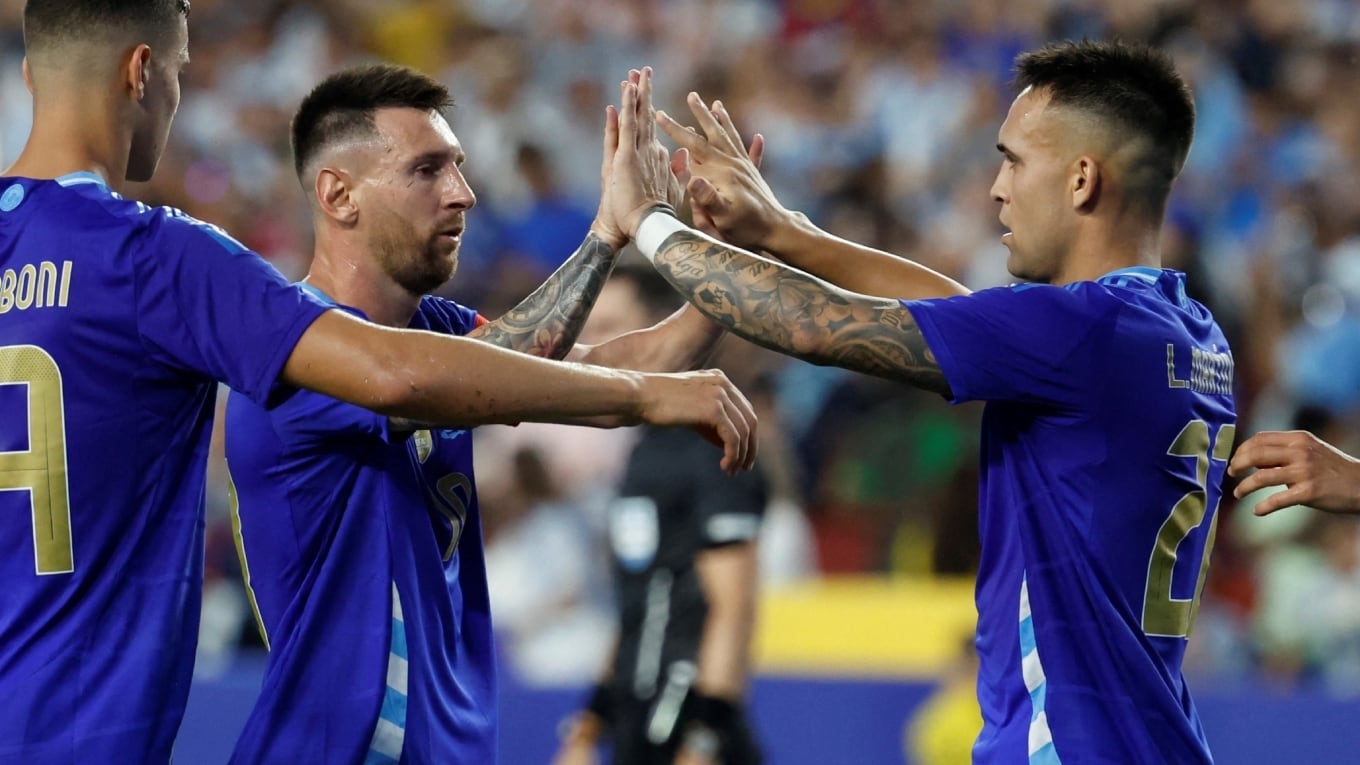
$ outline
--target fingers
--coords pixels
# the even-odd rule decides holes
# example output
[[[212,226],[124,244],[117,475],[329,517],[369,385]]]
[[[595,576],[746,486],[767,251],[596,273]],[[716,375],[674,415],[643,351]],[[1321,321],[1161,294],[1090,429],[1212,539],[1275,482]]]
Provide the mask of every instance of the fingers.
[[[638,122],[640,141],[649,142],[655,139],[655,111],[653,103],[652,67],[643,67],[638,84],[639,107]]]
[[[689,150],[693,156],[691,161],[701,159],[703,155],[699,152],[706,150],[707,142],[704,137],[677,122],[663,111],[657,111],[655,120],[658,126],[674,143]]]
[[[693,177],[687,185],[687,191],[692,201],[705,209],[716,206],[721,200],[716,188],[708,179],[701,177]]]
[[[698,123],[700,129],[712,145],[729,150],[735,150],[731,139],[716,118],[713,113],[704,103],[698,94],[694,92],[690,92],[687,97],[687,102]],[[740,153],[744,155],[744,149]]]
[[[715,100],[710,110],[731,144],[739,151],[742,156],[746,156],[748,151],[739,132],[732,121],[730,115],[720,100]]]
[[[745,427],[747,441],[745,459],[741,468],[748,470],[754,466],[758,451],[758,419],[753,406],[747,398],[734,386],[732,390],[735,395],[734,403]]]
[[[1274,493],[1255,505],[1253,509],[1254,514],[1258,516],[1264,516],[1287,507],[1304,504],[1308,501],[1305,487],[1299,486]]]
[[[1288,462],[1294,448],[1279,442],[1276,438],[1263,438],[1263,436],[1283,435],[1282,434],[1262,433],[1249,439],[1238,448],[1229,462],[1228,474],[1237,477],[1252,468],[1274,467]]]
[[[753,136],[751,144],[748,151],[748,156],[752,163],[758,168],[761,166],[765,145],[765,140],[762,134],[758,133]]]
[[[617,142],[618,146],[632,149],[637,146],[637,88],[635,84],[627,81],[621,83],[621,100],[618,112],[618,133]]]
[[[1287,485],[1292,482],[1292,477],[1289,471],[1283,467],[1270,467],[1260,469],[1241,480],[1234,489],[1234,497],[1240,499],[1254,492],[1267,487]]]
[[[619,139],[619,117],[617,109],[612,105],[607,105],[606,110],[606,117],[603,141],[603,157],[602,174],[607,181],[614,156],[617,151]]]
[[[671,169],[674,176],[681,185],[687,187],[690,182],[692,171],[690,161],[690,155],[688,149],[681,147],[674,152],[671,156]]]

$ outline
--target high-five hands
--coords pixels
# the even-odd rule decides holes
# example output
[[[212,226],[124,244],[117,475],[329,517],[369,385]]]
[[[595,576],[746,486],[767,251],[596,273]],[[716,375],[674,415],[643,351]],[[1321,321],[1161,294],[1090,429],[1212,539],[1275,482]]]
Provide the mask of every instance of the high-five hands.
[[[765,249],[771,233],[793,214],[780,204],[758,170],[764,150],[764,137],[756,133],[748,149],[721,101],[708,107],[697,93],[690,92],[686,100],[699,126],[698,131],[680,124],[662,111],[656,115],[657,124],[666,135],[688,153],[692,168],[692,177],[688,182],[687,189],[696,217],[696,226],[700,216],[709,220],[734,245],[753,250]]]
[[[639,71],[632,71],[628,80],[621,83],[621,103],[618,115],[618,139],[614,157],[610,187],[608,194],[613,215],[625,232],[634,235],[644,214],[653,207],[662,204],[674,207],[681,197],[682,191],[673,171],[671,153],[656,139],[655,112],[652,103],[651,67]]]

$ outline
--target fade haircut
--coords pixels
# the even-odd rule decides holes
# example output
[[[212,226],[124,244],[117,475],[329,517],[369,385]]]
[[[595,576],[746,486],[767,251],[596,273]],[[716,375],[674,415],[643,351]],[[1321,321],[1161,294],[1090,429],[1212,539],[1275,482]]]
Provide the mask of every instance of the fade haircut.
[[[101,37],[135,30],[154,33],[166,29],[189,14],[190,0],[26,0],[23,19],[25,47],[27,53],[41,52],[72,42],[85,42]]]
[[[342,141],[371,136],[376,133],[375,111],[382,108],[408,108],[443,113],[454,104],[446,87],[432,78],[411,68],[388,64],[374,64],[349,68],[327,77],[305,97],[292,121],[291,138],[295,170],[305,189],[309,186],[304,176],[306,167],[326,147]]]
[[[1190,89],[1167,55],[1146,45],[1082,40],[1054,43],[1017,57],[1015,84],[1020,91],[1026,88],[1047,92],[1050,105],[1079,111],[1098,118],[1115,133],[1115,138],[1140,142],[1146,148],[1133,159],[1126,182],[1136,199],[1160,214],[1189,151],[1194,132],[1195,108]]]

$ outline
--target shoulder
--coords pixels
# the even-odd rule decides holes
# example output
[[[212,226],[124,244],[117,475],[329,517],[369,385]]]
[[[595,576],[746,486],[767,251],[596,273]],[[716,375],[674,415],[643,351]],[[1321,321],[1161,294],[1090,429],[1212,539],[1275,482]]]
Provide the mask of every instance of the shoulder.
[[[423,297],[418,310],[418,314],[431,331],[460,335],[466,334],[477,326],[477,312],[454,301],[436,296],[428,295]]]
[[[168,243],[198,246],[212,245],[233,254],[249,252],[248,248],[229,234],[221,227],[194,217],[177,208],[167,206],[151,207],[138,203],[145,209],[146,224],[149,234]]]
[[[966,295],[915,301],[902,301],[909,309],[918,306],[943,307],[962,312],[979,312],[993,315],[1006,312],[1016,312],[1025,317],[1039,319],[1046,315],[1065,317],[1098,315],[1117,308],[1121,302],[1108,286],[1098,282],[1084,281],[1060,286],[1034,283],[1023,283],[980,290]]]

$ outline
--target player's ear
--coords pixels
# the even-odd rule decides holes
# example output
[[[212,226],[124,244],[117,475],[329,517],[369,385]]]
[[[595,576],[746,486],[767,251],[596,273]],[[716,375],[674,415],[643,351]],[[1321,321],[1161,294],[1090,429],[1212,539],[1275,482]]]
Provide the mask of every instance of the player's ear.
[[[345,171],[330,167],[324,167],[318,171],[314,186],[314,192],[321,211],[328,217],[345,225],[353,225],[358,219],[358,207],[352,193],[353,189],[353,179]]]
[[[28,58],[26,55],[22,61],[22,73],[25,84],[28,91],[31,96],[33,93],[33,81]]]
[[[147,44],[140,44],[132,50],[125,62],[124,71],[124,81],[128,94],[139,102],[144,98],[150,74],[151,49]]]
[[[1073,209],[1079,213],[1089,213],[1094,207],[1099,196],[1102,179],[1101,165],[1092,157],[1088,155],[1082,155],[1076,159],[1072,166],[1070,181],[1071,202]]]

